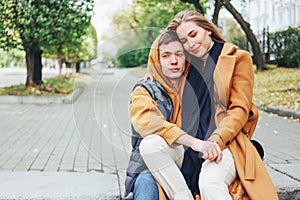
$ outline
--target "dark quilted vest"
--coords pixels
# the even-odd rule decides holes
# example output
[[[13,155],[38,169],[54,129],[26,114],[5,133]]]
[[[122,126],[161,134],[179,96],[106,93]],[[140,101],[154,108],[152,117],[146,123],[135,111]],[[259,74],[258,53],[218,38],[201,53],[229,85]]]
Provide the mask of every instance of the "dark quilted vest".
[[[125,188],[125,197],[131,192],[133,191],[133,186],[138,174],[147,168],[141,156],[139,151],[139,147],[140,143],[143,138],[137,133],[132,125],[131,124],[132,130],[131,143],[132,147],[132,151],[130,157],[129,163],[126,171]],[[172,114],[173,108],[172,100],[171,99],[166,91],[160,83],[156,81],[151,81],[153,82],[147,81],[149,82],[144,82],[138,83],[135,85],[133,89],[137,87],[137,86],[141,86],[147,89],[147,90],[151,96],[157,103],[159,109],[168,121],[169,121]]]

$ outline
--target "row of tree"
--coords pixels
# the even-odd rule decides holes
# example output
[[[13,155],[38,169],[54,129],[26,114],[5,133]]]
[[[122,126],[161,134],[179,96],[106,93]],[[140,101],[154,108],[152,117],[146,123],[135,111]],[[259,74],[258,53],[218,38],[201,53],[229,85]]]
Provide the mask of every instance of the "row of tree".
[[[144,35],[136,36],[135,40],[131,40],[128,44],[123,45],[122,49],[118,53],[119,57],[116,62],[122,63],[130,59],[126,56],[123,56],[124,50],[129,48],[125,46],[138,46],[138,43],[142,43],[144,46],[147,42],[149,48],[154,39],[158,34],[159,31],[164,28],[176,13],[182,10],[197,10],[203,14],[206,14],[206,9],[205,4],[208,0],[182,0],[178,1],[156,0],[133,0],[133,6],[124,11],[121,11],[116,14],[114,19],[114,23],[118,30],[135,29],[144,29]],[[257,40],[253,32],[250,27],[250,25],[235,8],[231,3],[230,0],[214,0],[214,10],[212,20],[218,26],[219,13],[223,7],[230,12],[242,29],[243,30],[248,42],[250,43],[254,62],[257,66],[257,70],[263,70],[265,66],[262,53]],[[142,49],[136,48],[135,52],[130,52],[127,56],[132,57],[141,53]],[[154,30],[147,27],[158,27]],[[139,59],[142,61],[146,59]],[[137,61],[136,64],[140,64]]]
[[[91,60],[97,56],[96,50],[97,42],[96,31],[91,25],[90,21],[93,14],[94,0],[31,0],[0,0],[1,7],[0,8],[0,38],[0,48],[5,50],[18,49],[26,51],[26,60],[27,72],[26,85],[40,84],[42,81],[42,64],[41,59],[43,54],[49,57],[54,57],[59,60],[60,70],[62,60],[74,63],[84,60]]]

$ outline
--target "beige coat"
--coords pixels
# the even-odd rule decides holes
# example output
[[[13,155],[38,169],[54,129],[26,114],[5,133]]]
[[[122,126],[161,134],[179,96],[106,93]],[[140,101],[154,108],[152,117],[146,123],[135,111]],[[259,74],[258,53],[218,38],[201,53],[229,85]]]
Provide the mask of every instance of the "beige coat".
[[[217,141],[221,148],[222,149],[229,148],[233,155],[239,178],[249,197],[253,200],[274,200],[278,199],[276,190],[263,163],[255,149],[246,135],[241,133],[246,131],[250,137],[253,135],[258,119],[258,110],[252,102],[254,76],[251,57],[247,51],[237,50],[236,46],[228,43],[225,43],[220,56],[218,60],[214,74],[214,81],[216,90],[221,103],[217,104],[216,109],[215,121],[217,128],[210,137],[209,140]],[[245,195],[243,199],[248,199]],[[231,190],[235,189],[232,185]],[[223,107],[227,108],[225,111]],[[236,185],[239,180],[237,180]]]

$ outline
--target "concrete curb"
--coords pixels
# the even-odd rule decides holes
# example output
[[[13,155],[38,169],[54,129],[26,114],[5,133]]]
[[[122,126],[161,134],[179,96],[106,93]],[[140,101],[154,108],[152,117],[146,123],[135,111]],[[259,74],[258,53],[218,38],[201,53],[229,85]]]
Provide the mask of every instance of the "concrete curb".
[[[289,109],[285,108],[282,108],[274,106],[264,106],[258,103],[255,103],[255,104],[258,108],[259,109],[266,112],[276,114],[280,116],[289,117],[291,117],[295,119],[300,119],[300,111],[296,110]]]
[[[14,96],[10,95],[0,96],[0,103],[4,104],[5,103],[9,103],[28,104],[50,104],[59,103],[70,104],[75,101],[82,92],[83,91],[83,87],[79,87],[81,88],[76,88],[72,93],[66,96],[57,96],[59,97],[51,96]]]
[[[77,76],[78,80],[78,82],[82,83],[82,84],[74,89],[73,92],[65,96],[22,96],[8,95],[0,96],[0,104],[4,104],[8,103],[15,104],[61,104],[59,103],[66,104],[71,104],[76,101],[83,91],[85,87],[89,82],[91,78],[88,78]]]
[[[300,198],[300,189],[298,188],[284,188],[286,189],[281,189],[277,191],[279,199],[282,200],[299,200]]]

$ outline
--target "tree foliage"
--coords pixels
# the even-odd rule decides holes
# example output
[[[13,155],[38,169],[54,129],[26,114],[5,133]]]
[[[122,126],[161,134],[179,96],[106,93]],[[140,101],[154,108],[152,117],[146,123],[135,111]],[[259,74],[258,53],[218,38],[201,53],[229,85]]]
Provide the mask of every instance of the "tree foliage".
[[[291,27],[286,30],[273,33],[269,34],[270,46],[271,44],[270,52],[275,58],[276,63],[280,66],[284,66],[286,67],[293,68],[300,67],[300,58],[298,49],[300,49],[300,28],[291,28]]]
[[[226,18],[223,18],[220,20],[222,25],[226,27],[222,29],[223,34],[228,41],[231,42],[239,47],[239,48],[247,50],[247,39],[244,33],[235,20]]]
[[[178,12],[182,10],[192,10],[196,9],[204,15],[206,11],[204,4],[208,1],[194,0],[166,1],[156,0],[153,1],[147,0],[144,1],[136,0],[133,3],[133,7],[126,11],[121,13],[119,13],[115,16],[114,23],[118,28],[129,28],[134,29],[134,28],[157,27],[162,28],[166,26],[170,19]],[[230,0],[215,0],[214,10],[213,17],[213,22],[218,26],[219,13],[221,8],[224,7],[230,12],[239,24],[245,33],[247,39],[250,43],[254,56],[253,56],[255,64],[257,65],[258,70],[263,70],[265,66],[263,60],[262,53],[256,38],[251,29],[249,24],[236,9],[231,3]],[[150,44],[157,35],[159,31],[156,31],[154,34],[152,33],[145,34],[145,36],[142,40],[144,43],[147,42]],[[244,37],[238,37],[231,41],[236,42],[239,46],[243,46],[243,48],[246,48],[246,45],[241,45],[244,41]],[[242,0],[241,3],[245,4],[245,0]]]
[[[207,0],[180,0],[183,2],[189,3],[193,5],[197,11],[203,14],[203,16],[206,12],[206,7],[204,5],[205,2],[206,4]]]
[[[68,62],[75,63],[79,61],[89,61],[96,58],[97,56],[97,34],[95,28],[90,24],[88,28],[86,30],[84,35],[79,39],[77,39],[72,42],[66,43],[62,43],[62,52],[61,52],[64,59],[67,59]],[[50,53],[52,51],[53,54],[57,54],[58,47],[61,45],[59,44],[57,46],[53,46],[51,47],[55,47],[50,49]]]
[[[94,26],[90,25],[86,35],[82,38],[84,38],[82,45],[83,52],[81,56],[81,60],[90,61],[97,58],[98,55],[97,48],[98,43],[97,34],[96,30]]]
[[[82,37],[89,26],[92,15],[93,7],[93,0],[82,0],[78,1],[74,0],[5,0],[0,0],[1,5],[0,12],[0,20],[3,22],[0,26],[0,47],[7,50],[7,49],[18,48],[26,51],[27,77],[26,84],[33,84],[35,73],[41,71],[41,62],[40,62],[42,51],[54,46],[61,48],[65,45],[79,45],[82,41]],[[38,80],[41,77],[37,77]]]
[[[118,58],[116,58],[117,62],[120,66],[135,66],[142,65],[147,63],[148,55],[151,45],[162,29],[164,29],[175,14],[182,10],[188,9],[193,10],[192,5],[178,1],[156,0],[133,0],[133,6],[128,8],[124,11],[119,11],[115,16],[113,21],[116,28],[120,31],[125,31],[130,29],[134,33],[134,37],[130,36],[130,39],[126,39],[127,41],[119,50],[117,54]]]

